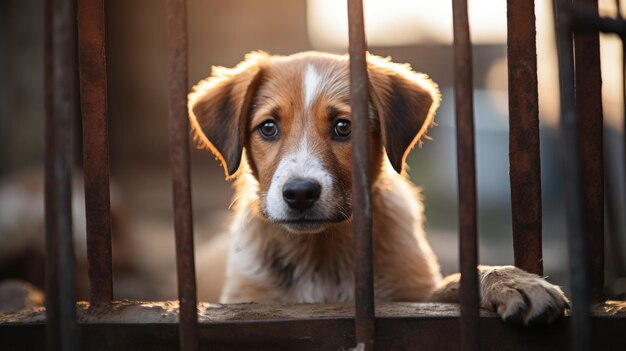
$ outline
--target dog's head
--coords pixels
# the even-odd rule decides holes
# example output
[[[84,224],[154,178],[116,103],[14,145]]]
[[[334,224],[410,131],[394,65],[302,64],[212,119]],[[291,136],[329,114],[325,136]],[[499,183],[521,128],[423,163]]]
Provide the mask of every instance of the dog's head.
[[[189,108],[191,125],[200,144],[211,150],[222,164],[228,178],[234,177],[239,170],[244,151],[252,173],[259,183],[259,211],[267,220],[281,224],[291,232],[318,232],[331,225],[351,219],[351,124],[348,57],[316,53],[304,53],[288,56],[271,56],[261,52],[253,52],[233,69],[214,67],[211,77],[197,84],[189,96]],[[370,150],[373,180],[377,177],[386,161],[385,154],[396,172],[403,172],[406,156],[432,123],[440,97],[436,85],[424,75],[413,72],[409,66],[396,64],[377,56],[368,55],[368,73],[370,81]]]

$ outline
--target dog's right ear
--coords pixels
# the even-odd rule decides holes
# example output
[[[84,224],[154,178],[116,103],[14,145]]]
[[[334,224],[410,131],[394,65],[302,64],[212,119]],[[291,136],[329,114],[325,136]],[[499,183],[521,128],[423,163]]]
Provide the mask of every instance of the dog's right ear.
[[[370,82],[370,98],[375,109],[381,128],[384,146],[391,165],[399,173],[404,172],[408,153],[412,150],[416,143],[420,143],[428,130],[434,123],[434,116],[440,102],[440,95],[437,85],[425,75],[413,71],[410,65],[393,63],[390,59],[368,54],[368,71]]]
[[[246,55],[245,59],[234,68],[213,67],[211,76],[195,85],[188,97],[188,104],[190,124],[199,147],[209,149],[221,163],[226,175],[227,179],[234,177],[240,166],[245,135],[247,118],[252,100],[256,89],[261,79],[263,63],[269,58],[268,54],[261,52],[253,52]]]

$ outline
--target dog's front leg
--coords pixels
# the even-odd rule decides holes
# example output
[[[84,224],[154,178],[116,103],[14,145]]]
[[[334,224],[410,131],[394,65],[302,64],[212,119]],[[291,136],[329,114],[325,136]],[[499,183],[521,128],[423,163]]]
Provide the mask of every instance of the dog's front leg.
[[[529,273],[512,266],[478,266],[480,301],[481,308],[497,312],[505,322],[530,326],[547,325],[562,317],[565,309],[569,307],[568,300],[559,287],[551,284],[537,275]],[[460,273],[455,273],[444,278],[431,297],[431,301],[440,302],[458,302]]]

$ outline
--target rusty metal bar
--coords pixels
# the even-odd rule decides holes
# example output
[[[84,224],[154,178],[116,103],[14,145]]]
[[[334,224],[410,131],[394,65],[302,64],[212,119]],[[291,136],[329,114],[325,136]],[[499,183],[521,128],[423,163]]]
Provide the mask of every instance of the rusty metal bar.
[[[83,119],[83,158],[87,235],[87,248],[89,267],[89,297],[91,303],[110,303],[113,298],[110,201],[107,108],[106,61],[105,54],[105,20],[103,0],[79,0],[78,5],[79,68],[80,78],[81,107]]]
[[[607,162],[605,165],[606,168],[604,173],[605,185],[605,202],[608,225],[607,236],[607,253],[613,275],[618,277],[626,275],[626,268],[624,265],[624,261],[620,236],[619,214],[620,210],[618,198],[620,199],[618,178],[612,175],[619,174],[618,169],[619,163]],[[623,127],[626,132],[626,44],[624,36],[620,35],[622,52],[621,61],[622,61],[621,70],[622,97],[623,117]],[[605,149],[605,159],[611,161],[619,157],[609,147]],[[621,0],[616,0],[615,3],[617,11],[617,19],[622,21],[624,20],[621,11]],[[626,157],[626,149],[624,149],[624,157]]]
[[[516,266],[525,270],[539,275],[543,275],[542,242],[542,219],[540,153],[536,43],[534,0],[507,0],[507,32],[508,82],[510,139],[509,146],[511,198],[514,257]]]
[[[589,315],[588,268],[588,259],[585,232],[586,224],[585,207],[581,176],[582,168],[580,156],[579,129],[575,97],[574,64],[572,36],[572,14],[567,11],[568,5],[568,0],[554,0],[554,6],[560,82],[562,157],[567,220],[569,267],[572,303],[571,334],[571,346],[573,350],[591,350],[591,327]]]
[[[357,347],[363,346],[365,350],[374,350],[375,324],[373,277],[372,221],[371,206],[371,182],[369,148],[369,120],[368,116],[369,86],[366,58],[367,45],[365,37],[363,15],[363,5],[362,0],[348,0],[349,36],[350,76],[350,85],[352,120],[353,127],[352,138],[352,172],[353,214],[354,218],[353,222],[355,266],[355,326]]]
[[[57,232],[51,228],[56,217],[56,210],[53,206],[53,199],[55,195],[54,173],[55,163],[53,159],[54,135],[52,112],[53,108],[53,82],[52,15],[52,0],[46,0],[44,6],[44,81],[46,118],[45,123],[45,142],[46,146],[45,153],[45,210],[46,230],[45,285],[46,297],[45,301],[46,307],[46,344],[48,350],[60,350],[61,343],[60,336],[61,332],[60,325],[58,271],[58,245]]]
[[[617,174],[619,173],[617,168],[622,165],[614,162],[607,162],[604,174],[605,180],[605,198],[607,225],[607,244],[606,244],[609,267],[612,272],[613,277],[622,277],[626,275],[626,270],[624,264],[624,260],[620,235],[619,214],[620,210],[619,205],[620,192],[619,191]],[[611,146],[605,149],[606,160],[613,160],[618,157],[611,150]]]
[[[622,134],[624,146],[624,160],[626,164],[626,35],[620,34],[620,38],[622,41],[622,103],[623,109]],[[615,0],[615,4],[617,8],[617,19],[624,22],[624,18],[622,15],[622,5],[620,0]],[[613,227],[613,231],[617,233],[617,227]],[[621,249],[621,246],[617,248],[613,248],[613,250],[617,250]],[[621,269],[625,269],[620,263]],[[617,235],[613,236],[611,237],[617,237]]]
[[[622,90],[623,122],[623,132],[622,130],[623,143],[624,149],[623,147],[624,154],[623,159],[626,164],[626,35],[622,33],[623,34],[619,34],[622,43],[622,70],[621,74],[622,82]],[[624,21],[621,9],[621,0],[616,0],[617,16],[617,20]],[[614,225],[611,230],[616,233],[618,229]],[[618,248],[621,249],[621,247]],[[612,249],[615,250],[615,248]]]
[[[48,350],[79,350],[79,338],[75,306],[76,296],[73,241],[72,236],[71,187],[72,141],[72,124],[74,109],[75,60],[73,47],[75,31],[75,9],[73,1],[69,0],[46,0],[45,79],[46,114],[45,127],[46,144],[45,157],[45,210],[46,232],[46,316],[47,342]]]
[[[169,106],[170,124],[169,128],[170,138],[170,161],[172,169],[174,218],[179,302],[180,306],[179,312],[180,350],[198,350],[197,296],[194,259],[193,224],[191,202],[190,166],[189,145],[189,128],[187,104],[188,76],[187,0],[167,0],[167,11],[169,64]]]
[[[585,229],[588,251],[588,266],[590,297],[593,302],[599,302],[602,297],[604,282],[604,180],[603,157],[603,123],[600,62],[599,32],[574,32],[575,90],[576,106],[579,119],[579,132],[578,141],[580,145],[583,189],[583,200],[586,206],[585,215]],[[591,14],[598,15],[598,0],[583,0]]]
[[[619,214],[619,205],[617,193],[612,192],[607,194],[608,200],[607,202],[609,217],[614,219],[609,231],[609,253],[614,270],[618,275],[622,276],[626,274],[626,266],[624,266],[624,255],[621,248],[618,222]],[[622,136],[626,135],[626,35],[622,34],[620,35],[622,51],[622,70],[621,74],[622,78],[622,93],[623,115],[623,129]],[[617,18],[625,24],[621,9],[621,0],[616,0]],[[624,149],[624,159],[626,162],[626,137],[623,141]],[[618,189],[617,185],[613,186],[608,185],[606,189]]]
[[[476,187],[473,104],[472,57],[468,17],[467,0],[453,0],[454,68],[454,81],[457,141],[457,156],[459,203],[460,256],[461,272],[460,292],[461,316],[460,341],[462,350],[479,350],[478,328],[479,306],[478,277],[477,267],[478,261],[477,232]]]

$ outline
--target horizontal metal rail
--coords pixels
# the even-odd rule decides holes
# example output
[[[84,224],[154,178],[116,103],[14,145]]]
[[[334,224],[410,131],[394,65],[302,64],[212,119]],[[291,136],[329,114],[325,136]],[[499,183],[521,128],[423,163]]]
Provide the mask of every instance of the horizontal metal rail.
[[[309,304],[272,306],[257,304],[216,305],[200,304],[199,338],[202,345],[210,345],[211,350],[348,350],[354,346],[355,327],[353,306],[349,304]],[[171,302],[162,303],[163,308],[159,308],[159,303],[115,302],[112,308],[91,308],[82,304],[78,305],[83,337],[83,350],[179,350],[178,334],[177,311],[171,309]],[[376,329],[376,350],[459,350],[459,305],[448,304],[380,303],[376,307],[377,322]],[[548,328],[529,328],[512,327],[502,322],[496,314],[482,312],[479,320],[480,330],[481,350],[542,351],[567,350],[569,345],[570,316]],[[626,338],[622,338],[626,325],[625,302],[610,302],[596,308],[591,321],[597,333],[596,350],[626,350]],[[15,318],[10,323],[0,317],[0,350],[44,349],[44,326],[39,321],[43,312],[39,314],[24,314],[21,319]],[[144,323],[135,323],[137,317],[130,310],[142,316]]]

